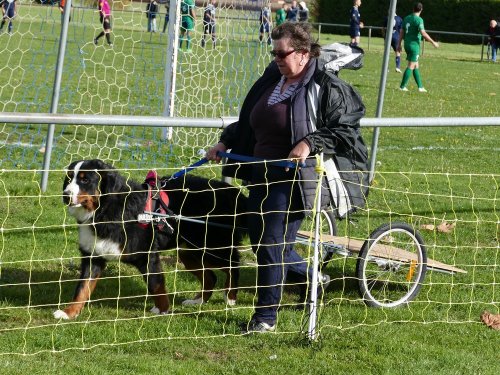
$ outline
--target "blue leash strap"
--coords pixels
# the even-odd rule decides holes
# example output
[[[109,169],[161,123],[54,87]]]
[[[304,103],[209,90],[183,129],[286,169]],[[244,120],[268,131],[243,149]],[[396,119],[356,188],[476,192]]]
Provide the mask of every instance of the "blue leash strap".
[[[234,160],[245,162],[266,162],[270,165],[279,167],[288,168],[306,167],[306,163],[298,163],[290,161],[283,160],[275,161],[267,161],[264,159],[248,156],[218,151],[218,156],[225,157],[229,159]],[[178,171],[171,176],[168,180],[176,179],[180,177],[194,169],[208,162],[208,158],[202,158],[196,162]]]
[[[180,177],[194,169],[208,162],[208,159],[204,158],[203,158],[198,161],[183,169],[178,171],[171,176],[170,179],[176,179]]]
[[[266,159],[263,159],[250,156],[236,154],[219,151],[218,150],[217,155],[221,157],[225,157],[232,160],[247,162],[262,162],[262,161],[266,162]],[[286,168],[306,167],[306,163],[300,163],[284,160],[279,160],[277,161],[267,161],[268,164],[274,166]]]

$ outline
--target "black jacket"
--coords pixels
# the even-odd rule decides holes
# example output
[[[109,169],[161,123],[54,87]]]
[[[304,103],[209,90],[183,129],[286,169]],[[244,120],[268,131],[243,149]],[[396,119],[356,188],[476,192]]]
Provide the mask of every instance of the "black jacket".
[[[340,218],[358,206],[363,206],[367,192],[368,176],[365,172],[368,168],[367,151],[359,130],[359,120],[365,115],[365,108],[360,96],[354,88],[337,77],[334,73],[324,69],[320,60],[312,59],[303,80],[304,85],[297,90],[291,99],[292,146],[304,139],[309,143],[312,155],[324,153],[327,168],[323,186],[330,188],[324,190],[322,200],[324,206],[332,196],[334,205],[339,209],[339,192],[332,182],[334,178],[331,169],[337,169],[340,175],[341,183],[337,177],[336,183],[347,189],[348,201],[348,208],[337,213]],[[272,62],[252,87],[244,100],[240,113],[238,122],[229,125],[223,132],[220,139],[232,153],[252,156],[255,143],[255,137],[249,123],[250,113],[255,104],[267,89],[277,84],[281,77],[277,64]],[[316,159],[308,159],[306,163],[308,167],[300,169],[300,184],[304,208],[309,211],[314,205],[318,176],[315,167]],[[250,181],[251,171],[250,166],[241,166],[227,165],[223,170],[224,175]]]
[[[494,28],[490,28],[490,26],[486,31],[487,36],[488,34],[488,40],[490,43],[499,44],[500,42],[500,21]]]
[[[156,18],[158,11],[158,4],[155,2],[151,2],[147,4],[146,9],[146,17],[149,18]]]

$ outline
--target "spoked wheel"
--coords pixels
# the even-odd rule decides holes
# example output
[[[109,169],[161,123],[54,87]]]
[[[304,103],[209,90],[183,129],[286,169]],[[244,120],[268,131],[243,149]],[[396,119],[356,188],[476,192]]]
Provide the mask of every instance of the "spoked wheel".
[[[336,217],[334,213],[331,209],[325,209],[321,211],[321,234],[325,234],[333,236],[337,235]],[[322,246],[322,251],[320,263],[320,271],[324,268],[332,258],[334,254],[333,250],[329,248],[327,244],[323,243]]]
[[[427,257],[424,243],[419,233],[406,223],[390,223],[377,228],[364,243],[360,251],[357,262],[356,271],[361,295],[367,305],[375,307],[396,307],[412,300],[419,292],[427,270]]]
[[[336,217],[335,216],[334,212],[330,209],[325,209],[321,211],[321,213],[322,233],[334,236],[337,235]]]
[[[331,208],[327,208],[320,211],[320,224],[321,222],[320,234],[323,235],[336,236],[337,234],[336,216],[334,212]],[[319,261],[320,265],[320,270],[326,266],[326,265],[331,259],[334,253],[328,241],[323,239],[321,243],[321,252]],[[314,234],[314,226],[309,220],[305,225],[305,230]]]

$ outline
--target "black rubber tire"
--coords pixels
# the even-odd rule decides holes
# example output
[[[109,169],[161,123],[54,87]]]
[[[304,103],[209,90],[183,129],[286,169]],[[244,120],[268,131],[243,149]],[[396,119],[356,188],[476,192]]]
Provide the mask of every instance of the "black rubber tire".
[[[356,276],[358,280],[360,294],[366,304],[373,307],[390,308],[406,304],[415,298],[419,292],[427,271],[427,257],[424,243],[420,234],[408,224],[400,222],[382,225],[370,234],[369,239],[365,241],[358,256],[356,268]],[[399,261],[390,249],[395,247],[412,253],[416,260],[410,261]],[[382,257],[374,255],[374,246],[381,244],[388,245],[386,256]]]

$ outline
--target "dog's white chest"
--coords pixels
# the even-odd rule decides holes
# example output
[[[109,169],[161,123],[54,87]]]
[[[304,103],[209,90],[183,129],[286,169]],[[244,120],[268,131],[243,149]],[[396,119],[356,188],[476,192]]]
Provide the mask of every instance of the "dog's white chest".
[[[89,254],[97,256],[101,256],[108,260],[118,260],[122,254],[119,244],[109,240],[100,239],[96,237],[90,227],[86,225],[81,225],[79,229],[79,244],[81,249]]]

